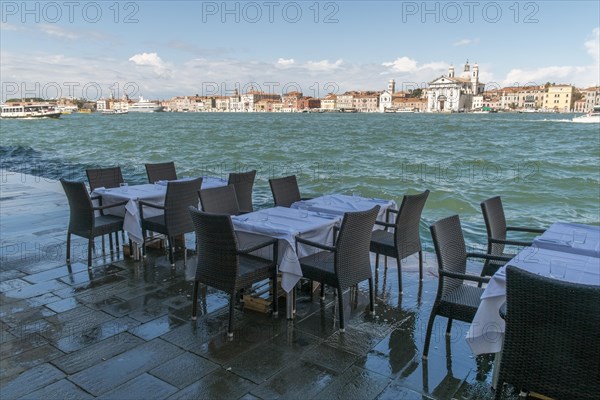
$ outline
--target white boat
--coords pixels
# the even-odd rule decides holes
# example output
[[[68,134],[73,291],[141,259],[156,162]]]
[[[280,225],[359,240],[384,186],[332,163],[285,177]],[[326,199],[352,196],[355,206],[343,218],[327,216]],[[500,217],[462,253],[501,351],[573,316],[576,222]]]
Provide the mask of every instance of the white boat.
[[[129,112],[156,112],[163,111],[163,107],[156,102],[152,102],[140,96],[140,100],[136,103],[129,106]]]
[[[2,105],[0,113],[0,118],[28,119],[49,118],[59,118],[61,115],[61,111],[57,109],[54,105],[46,104],[35,104],[12,105]]]
[[[574,117],[572,121],[576,123],[600,123],[600,105],[595,105],[592,111],[587,114],[581,116],[575,117]]]
[[[128,112],[128,110],[122,109],[105,109],[100,113],[103,115],[118,115],[127,114]]]

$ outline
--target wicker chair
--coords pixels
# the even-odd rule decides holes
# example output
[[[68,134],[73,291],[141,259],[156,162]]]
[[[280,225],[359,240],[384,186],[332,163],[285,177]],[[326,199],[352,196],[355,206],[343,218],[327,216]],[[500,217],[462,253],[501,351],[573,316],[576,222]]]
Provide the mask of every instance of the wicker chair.
[[[343,290],[351,286],[368,279],[369,283],[370,303],[370,312],[374,314],[374,302],[373,281],[370,261],[369,246],[373,227],[379,210],[379,205],[369,210],[357,212],[345,212],[337,239],[332,247],[304,239],[298,236],[296,238],[296,244],[303,244],[324,250],[299,259],[303,277],[308,279],[333,286],[337,289],[340,318],[340,332],[345,332],[343,297]]]
[[[199,194],[202,208],[205,212],[232,215],[240,215],[240,209],[236,195],[236,190],[234,186],[230,184],[230,185],[200,190]]]
[[[277,288],[277,263],[278,243],[277,239],[255,234],[246,233],[246,238],[251,237],[252,246],[241,249],[229,215],[223,214],[215,214],[199,211],[193,207],[189,207],[189,212],[195,228],[198,253],[198,258],[193,293],[192,320],[196,320],[199,282],[230,294],[228,336],[233,337],[233,317],[236,294],[242,289],[250,286],[254,283],[271,278],[273,290],[273,315],[277,316],[278,312],[277,301],[278,297]],[[270,260],[255,256],[249,253],[272,245],[272,259]]]
[[[241,173],[230,173],[228,179],[228,184],[234,186],[238,204],[240,209],[244,212],[253,212],[252,194],[253,186],[257,170],[252,170],[252,171]]]
[[[422,248],[419,231],[419,226],[422,212],[429,194],[429,190],[425,190],[424,192],[416,195],[405,195],[399,210],[387,209],[386,221],[389,221],[389,214],[397,214],[394,223],[376,221],[375,224],[386,227],[386,230],[374,230],[371,238],[370,251],[376,253],[376,268],[378,268],[380,254],[395,258],[398,266],[398,277],[399,293],[402,293],[401,260],[413,254],[418,252],[419,256],[419,271],[420,279],[423,280],[423,257]],[[389,232],[387,228],[393,228],[393,232]]]
[[[110,188],[119,187],[124,181],[120,167],[111,167],[113,168],[108,168],[86,169],[86,173],[88,180],[90,188],[90,192],[93,192],[96,188],[101,187]]]
[[[70,265],[71,235],[73,234],[88,239],[88,268],[90,268],[92,263],[92,250],[94,246],[94,238],[98,236],[109,235],[110,250],[112,256],[113,250],[113,242],[111,233],[115,233],[117,252],[118,254],[119,242],[117,232],[123,230],[123,218],[111,215],[105,215],[95,216],[95,212],[119,206],[123,206],[127,203],[126,201],[103,206],[101,204],[101,197],[96,198],[91,198],[84,183],[61,179],[60,181],[65,192],[69,203],[70,213],[69,225],[67,232],[67,239],[66,262]],[[91,200],[100,200],[100,205],[94,207]]]
[[[445,335],[450,334],[453,319],[471,323],[479,305],[484,288],[464,284],[464,280],[485,283],[489,282],[489,277],[485,277],[466,274],[468,258],[477,258],[485,260],[501,260],[508,261],[508,259],[491,255],[467,252],[459,217],[455,215],[435,222],[430,228],[436,254],[438,265],[439,280],[436,298],[429,319],[423,353],[423,359],[427,359],[434,319],[437,315],[449,318]]]
[[[145,166],[149,183],[154,183],[163,180],[167,181],[176,180],[177,176],[174,162],[165,162],[167,163],[145,164]]]
[[[169,182],[167,186],[166,195],[164,205],[159,205],[144,201],[139,201],[139,213],[141,221],[143,236],[142,250],[145,256],[146,234],[148,230],[166,235],[168,239],[169,260],[172,266],[174,266],[173,246],[174,237],[195,231],[193,225],[188,209],[189,206],[197,207],[198,203],[198,192],[201,186],[202,178],[196,178],[196,179],[178,182]],[[144,217],[144,207],[148,207],[163,210],[163,214],[151,217]]]
[[[531,242],[507,240],[507,232],[512,231],[536,233],[542,234],[545,230],[535,228],[525,227],[507,226],[506,220],[501,199],[498,195],[486,200],[481,203],[481,209],[484,217],[488,239],[488,246],[487,253],[492,255],[503,256],[511,258],[516,255],[504,252],[506,245],[523,246],[531,246]],[[494,261],[486,262],[482,271],[482,276],[491,276],[505,263]]]
[[[534,392],[556,399],[598,399],[600,391],[600,314],[597,309],[600,302],[600,287],[565,282],[531,273],[509,265],[506,269],[507,280],[506,285],[507,295],[505,320],[506,327],[496,395],[496,399],[502,399],[504,382],[512,384],[516,388]]]
[[[302,200],[306,200],[309,198],[301,198],[297,180],[295,175],[285,177],[270,179],[269,182],[273,197],[275,206],[290,207],[295,202]]]

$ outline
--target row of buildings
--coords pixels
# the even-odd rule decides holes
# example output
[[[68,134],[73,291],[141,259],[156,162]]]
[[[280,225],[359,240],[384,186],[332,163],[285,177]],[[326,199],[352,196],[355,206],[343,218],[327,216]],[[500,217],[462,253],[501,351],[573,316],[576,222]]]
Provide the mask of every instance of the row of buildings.
[[[306,112],[310,111],[331,112],[468,112],[480,110],[499,111],[543,111],[566,112],[587,112],[592,110],[594,105],[600,104],[600,86],[580,90],[572,85],[553,84],[497,88],[486,90],[486,85],[479,80],[479,66],[475,63],[472,67],[467,60],[461,75],[457,74],[454,67],[450,66],[447,74],[439,77],[428,83],[427,88],[409,92],[396,91],[394,79],[388,81],[387,89],[380,91],[351,91],[341,94],[330,94],[322,99],[305,96],[300,92],[289,92],[282,95],[252,90],[246,93],[236,92],[229,96],[178,96],[159,103],[165,111],[180,112]],[[97,109],[126,109],[133,101],[126,99],[102,99],[97,102]]]

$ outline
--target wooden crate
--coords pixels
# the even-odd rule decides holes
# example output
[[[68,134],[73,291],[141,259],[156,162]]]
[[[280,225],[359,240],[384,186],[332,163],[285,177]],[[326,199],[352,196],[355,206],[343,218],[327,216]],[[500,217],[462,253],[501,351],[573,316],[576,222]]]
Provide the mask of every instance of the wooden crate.
[[[265,314],[271,312],[271,301],[258,297],[253,297],[248,295],[244,295],[243,298],[244,305],[244,309],[247,309],[260,312]]]

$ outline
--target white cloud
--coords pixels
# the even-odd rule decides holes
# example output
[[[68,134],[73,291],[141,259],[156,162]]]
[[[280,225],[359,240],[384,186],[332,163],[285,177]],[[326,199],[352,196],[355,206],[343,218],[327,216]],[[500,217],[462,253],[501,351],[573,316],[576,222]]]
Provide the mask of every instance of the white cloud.
[[[453,43],[453,46],[463,46],[473,44],[477,44],[479,43],[479,39],[477,38],[475,39],[462,39]]]
[[[81,36],[73,31],[65,29],[57,25],[53,24],[42,24],[38,26],[40,31],[50,36],[54,36],[63,39],[75,40],[80,38]]]
[[[153,52],[154,53],[144,53],[136,54],[128,59],[138,66],[144,68],[149,68],[157,75],[164,77],[169,77],[171,72],[168,65],[159,57],[157,53]]]
[[[401,57],[392,62],[384,62],[382,65],[386,67],[390,67],[391,70],[395,72],[413,72],[417,70],[417,62],[414,60],[407,57]]]
[[[277,66],[284,67],[286,67],[291,66],[295,64],[295,62],[293,58],[289,59],[279,58],[277,62]]]
[[[343,63],[343,59],[339,59],[332,63],[327,60],[315,61],[308,61],[303,67],[311,71],[322,71],[324,72],[336,70],[341,67]]]
[[[600,28],[597,27],[593,30],[591,39],[585,42],[584,45],[588,54],[590,54],[597,64],[600,60]]]
[[[18,31],[23,29],[19,26],[13,24],[2,22],[0,22],[0,30],[7,31]]]

